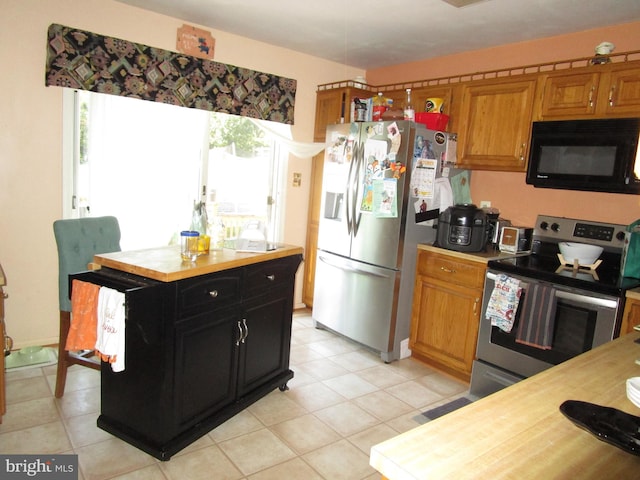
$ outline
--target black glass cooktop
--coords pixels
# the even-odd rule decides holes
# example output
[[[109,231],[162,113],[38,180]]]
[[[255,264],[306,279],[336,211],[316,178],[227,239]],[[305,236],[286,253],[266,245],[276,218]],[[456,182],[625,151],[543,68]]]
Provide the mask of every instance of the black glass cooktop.
[[[533,253],[529,255],[488,261],[488,267],[492,270],[508,274],[517,275],[556,284],[564,285],[578,289],[582,289],[618,297],[622,296],[626,290],[640,286],[640,279],[620,278],[620,254],[604,252],[601,257],[602,261],[595,271],[583,268],[576,270],[570,267],[561,268],[561,263],[552,248],[551,251],[540,254]]]

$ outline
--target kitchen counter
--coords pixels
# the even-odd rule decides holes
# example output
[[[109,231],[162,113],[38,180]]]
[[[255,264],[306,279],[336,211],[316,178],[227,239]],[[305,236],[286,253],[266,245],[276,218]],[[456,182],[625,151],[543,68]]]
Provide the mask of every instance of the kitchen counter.
[[[266,252],[238,252],[232,249],[224,249],[220,251],[212,251],[207,255],[199,256],[195,262],[186,262],[181,259],[179,246],[173,246],[100,254],[94,256],[94,263],[103,267],[107,267],[152,279],[164,282],[170,282],[244,266],[303,253],[303,249],[297,246],[281,245],[277,249]]]
[[[485,250],[478,252],[459,252],[428,244],[418,244],[418,249],[435,252],[435,253],[446,254],[455,257],[485,264],[490,260],[514,257],[516,254],[500,252],[499,250],[489,246]],[[528,253],[524,254],[518,254],[519,255],[527,255]]]
[[[528,478],[534,479],[555,478],[637,478],[640,471],[640,459],[602,441],[576,426],[559,412],[559,407],[564,400],[580,400],[611,407],[639,416],[640,410],[626,398],[626,379],[640,374],[640,366],[634,362],[640,357],[640,345],[634,342],[640,335],[632,333],[619,338],[435,420],[372,447],[370,464],[389,480],[429,479]]]

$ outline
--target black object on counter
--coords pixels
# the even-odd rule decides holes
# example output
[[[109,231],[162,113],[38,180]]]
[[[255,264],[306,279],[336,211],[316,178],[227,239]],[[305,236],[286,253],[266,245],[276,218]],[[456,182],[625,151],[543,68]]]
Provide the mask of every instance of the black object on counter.
[[[599,439],[634,455],[640,456],[640,418],[611,407],[606,407],[582,401],[568,400],[561,404],[560,411],[570,420],[579,427],[585,429]]]

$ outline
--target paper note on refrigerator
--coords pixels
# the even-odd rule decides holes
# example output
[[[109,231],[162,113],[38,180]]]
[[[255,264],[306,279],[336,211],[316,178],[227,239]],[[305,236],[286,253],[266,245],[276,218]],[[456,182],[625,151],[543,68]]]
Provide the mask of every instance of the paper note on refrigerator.
[[[375,216],[378,217],[394,218],[398,216],[397,205],[397,178],[386,178],[384,179],[376,179],[373,183],[373,211]]]
[[[411,192],[414,197],[423,198],[433,198],[438,161],[434,159],[426,159],[420,158],[416,160],[411,177]]]

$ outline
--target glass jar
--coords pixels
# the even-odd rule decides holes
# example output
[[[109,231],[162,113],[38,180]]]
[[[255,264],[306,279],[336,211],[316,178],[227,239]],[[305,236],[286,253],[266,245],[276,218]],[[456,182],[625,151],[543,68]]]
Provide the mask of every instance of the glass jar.
[[[185,261],[195,261],[199,253],[198,249],[199,243],[199,232],[195,231],[188,230],[180,232],[181,244],[181,258]]]

